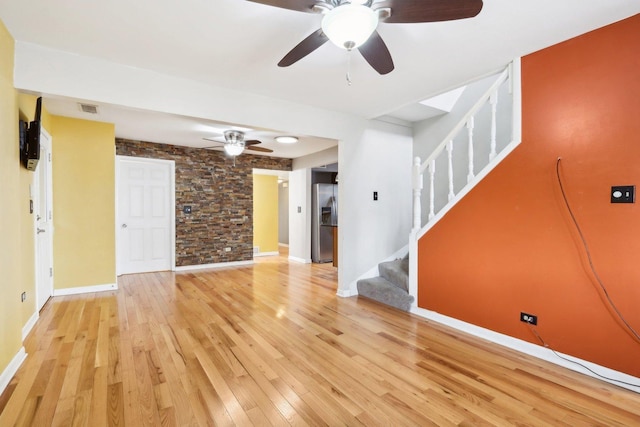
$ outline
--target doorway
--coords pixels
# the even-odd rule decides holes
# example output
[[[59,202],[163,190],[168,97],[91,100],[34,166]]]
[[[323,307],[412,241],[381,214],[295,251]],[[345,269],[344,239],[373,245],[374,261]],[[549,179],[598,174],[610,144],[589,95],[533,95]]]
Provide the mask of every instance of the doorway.
[[[35,292],[36,310],[40,311],[53,293],[53,216],[51,140],[51,136],[43,129],[41,129],[40,140],[40,154],[38,165],[34,177],[34,182],[32,195],[33,205],[33,212],[35,216],[35,234],[36,246],[35,250],[36,282]]]
[[[117,203],[116,214],[116,242],[117,275],[170,270],[175,270],[175,161],[116,156]]]

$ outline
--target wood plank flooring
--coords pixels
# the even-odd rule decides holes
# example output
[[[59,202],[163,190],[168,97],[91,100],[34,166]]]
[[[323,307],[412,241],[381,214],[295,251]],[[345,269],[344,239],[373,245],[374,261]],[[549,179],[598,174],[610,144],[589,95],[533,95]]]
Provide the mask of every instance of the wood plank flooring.
[[[640,425],[640,395],[537,360],[361,298],[336,298],[337,274],[333,266],[290,264],[284,256],[258,259],[254,266],[181,273],[162,272],[119,277],[119,291],[50,299],[25,344],[29,357],[0,399],[0,426],[251,426],[324,425],[373,426],[468,426],[491,425],[571,426],[593,425],[618,426]]]

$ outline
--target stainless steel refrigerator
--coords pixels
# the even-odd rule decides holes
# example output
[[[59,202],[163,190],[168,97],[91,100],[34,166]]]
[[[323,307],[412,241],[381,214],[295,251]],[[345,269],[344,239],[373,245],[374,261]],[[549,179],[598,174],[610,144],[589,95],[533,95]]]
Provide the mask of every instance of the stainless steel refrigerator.
[[[333,262],[333,227],[338,227],[338,185],[332,184],[314,184],[312,194],[312,233],[311,237],[312,251],[312,261],[318,263]]]

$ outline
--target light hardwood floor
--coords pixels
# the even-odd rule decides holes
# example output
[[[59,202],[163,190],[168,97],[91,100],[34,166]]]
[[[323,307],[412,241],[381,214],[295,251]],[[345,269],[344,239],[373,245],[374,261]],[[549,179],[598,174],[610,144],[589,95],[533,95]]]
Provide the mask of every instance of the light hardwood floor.
[[[337,275],[333,266],[291,264],[283,256],[258,259],[254,266],[183,273],[167,272],[121,276],[118,291],[50,299],[25,344],[29,357],[0,399],[0,426],[91,426],[114,425],[141,426],[273,425],[426,426],[531,425],[535,426],[640,425],[640,395],[537,360],[361,298],[339,298],[335,296]]]

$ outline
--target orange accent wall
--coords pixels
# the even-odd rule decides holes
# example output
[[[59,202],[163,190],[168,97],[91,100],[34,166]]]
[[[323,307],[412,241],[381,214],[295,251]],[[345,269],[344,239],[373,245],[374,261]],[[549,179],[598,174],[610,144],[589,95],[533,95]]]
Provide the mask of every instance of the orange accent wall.
[[[596,269],[618,308],[636,331],[640,332],[640,197],[632,204],[610,204],[611,185],[635,185],[640,192],[640,14],[524,57],[522,63],[523,131],[521,145],[497,167],[419,241],[419,307],[537,344],[538,340],[527,325],[519,321],[520,311],[538,315],[538,332],[552,349],[640,377],[640,343],[627,332],[606,303],[604,295],[589,269],[586,255],[579,236],[564,205],[555,172],[557,158],[561,157],[561,175],[571,205],[588,242]]]

